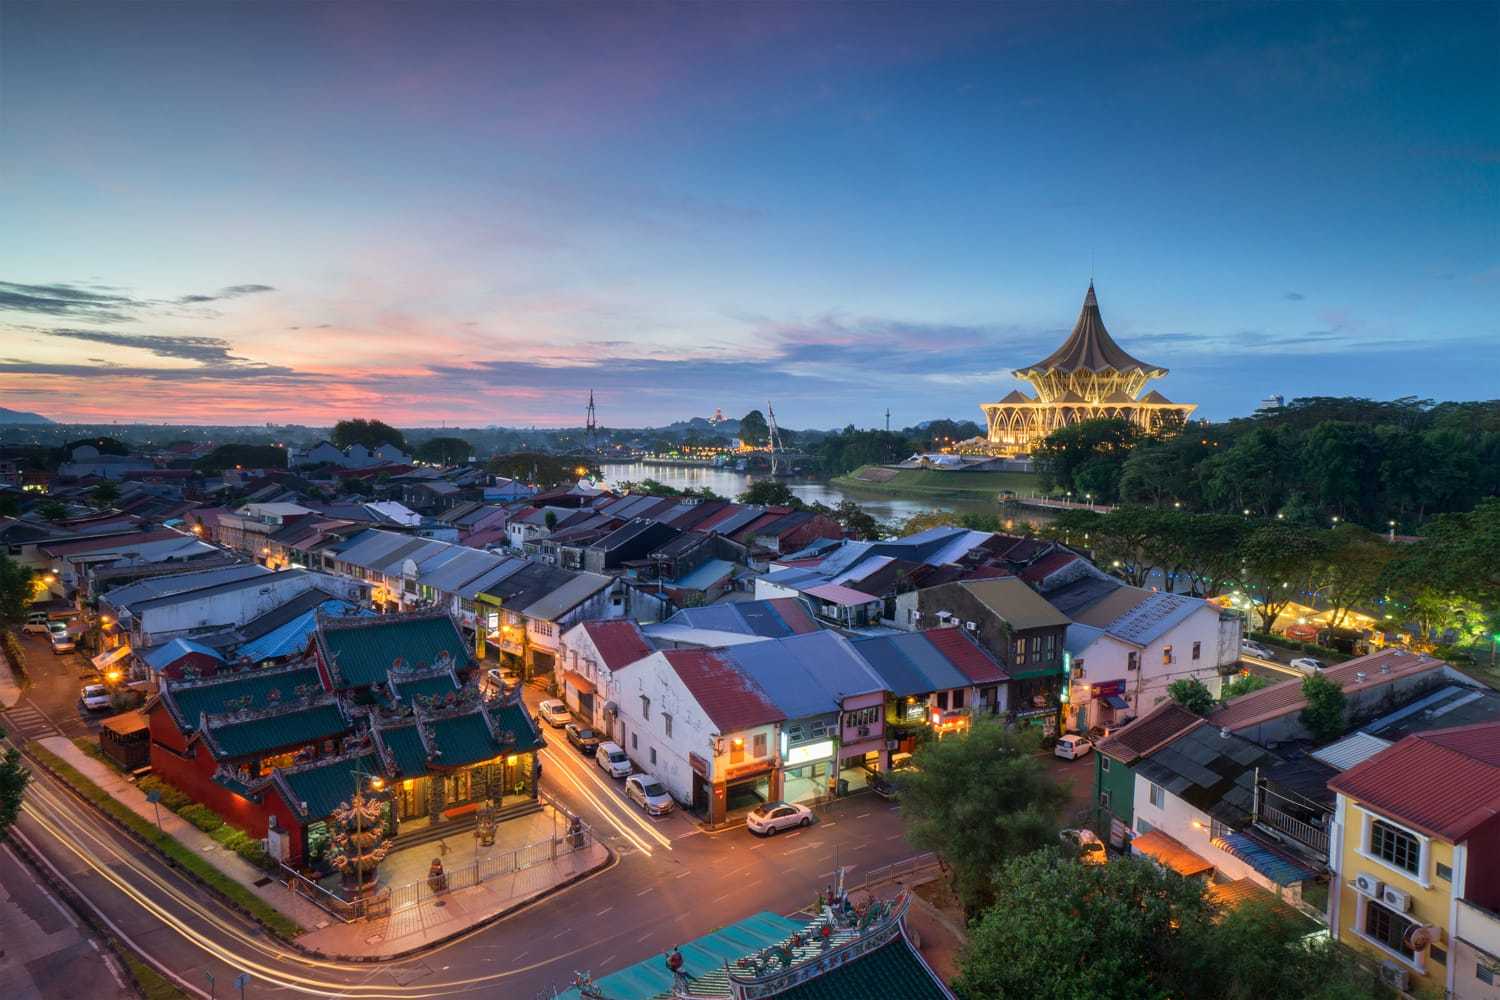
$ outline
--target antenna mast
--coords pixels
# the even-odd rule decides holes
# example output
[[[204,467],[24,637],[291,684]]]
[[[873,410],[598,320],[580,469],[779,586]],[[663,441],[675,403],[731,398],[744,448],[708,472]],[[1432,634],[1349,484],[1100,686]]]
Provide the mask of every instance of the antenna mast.
[[[779,473],[779,462],[782,446],[773,408],[768,400],[767,410],[768,440],[771,462],[771,475],[775,478]]]

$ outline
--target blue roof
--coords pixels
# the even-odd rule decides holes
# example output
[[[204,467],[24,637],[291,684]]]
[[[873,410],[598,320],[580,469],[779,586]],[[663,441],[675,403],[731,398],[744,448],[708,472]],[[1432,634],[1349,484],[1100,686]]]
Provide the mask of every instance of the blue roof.
[[[1295,860],[1243,833],[1236,833],[1223,837],[1215,838],[1213,842],[1215,846],[1249,864],[1257,871],[1279,885],[1285,886],[1315,877],[1316,870]]]
[[[712,559],[675,581],[674,586],[686,589],[699,590],[707,589],[734,572],[735,564],[725,560]]]
[[[1139,646],[1144,647],[1195,612],[1206,606],[1206,602],[1200,599],[1160,592],[1156,592],[1109,623],[1105,629],[1110,635]]]
[[[782,941],[805,926],[803,922],[764,911],[679,946],[684,961],[683,970],[691,979],[722,972],[726,964]],[[670,994],[674,981],[662,955],[658,955],[595,981],[602,993],[614,1000],[649,1000]],[[559,994],[558,1000],[582,1000],[576,987]]]
[[[212,647],[187,639],[175,638],[166,643],[141,651],[137,655],[154,671],[159,671],[182,657],[191,653],[199,653],[224,663],[224,656]]]
[[[971,686],[973,682],[963,674],[921,633],[906,633],[898,635],[866,637],[853,640],[854,649],[885,682],[888,689],[896,696],[906,696]]]
[[[886,690],[886,683],[854,650],[847,639],[834,632],[825,631],[732,647],[721,652],[761,686],[789,720],[840,711],[843,697]]]
[[[359,616],[371,616],[375,613],[366,609],[360,609],[340,599],[330,599],[267,633],[243,644],[236,651],[236,656],[243,657],[255,662],[298,654],[305,651],[316,628],[317,611],[321,610],[330,617]]]

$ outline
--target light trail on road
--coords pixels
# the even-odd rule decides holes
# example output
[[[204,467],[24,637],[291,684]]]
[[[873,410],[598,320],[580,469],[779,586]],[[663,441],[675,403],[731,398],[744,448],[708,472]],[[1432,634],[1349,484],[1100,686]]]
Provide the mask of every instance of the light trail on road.
[[[583,798],[597,809],[616,830],[623,837],[648,857],[652,856],[653,852],[650,846],[621,822],[612,809],[591,791],[547,748],[541,751],[545,760],[552,762],[553,773],[560,772]]]
[[[596,786],[605,800],[613,809],[635,824],[664,848],[672,850],[672,839],[660,833],[651,822],[636,813],[634,805],[627,802],[622,803],[613,787],[603,779],[596,769],[581,763],[580,769]],[[564,766],[564,771],[572,771],[571,766]],[[542,752],[552,756],[547,750]]]

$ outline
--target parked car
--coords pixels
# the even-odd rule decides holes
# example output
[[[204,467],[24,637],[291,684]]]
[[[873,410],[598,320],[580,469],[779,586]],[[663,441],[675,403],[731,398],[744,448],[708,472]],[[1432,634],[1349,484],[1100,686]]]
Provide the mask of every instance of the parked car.
[[[491,697],[500,695],[506,690],[513,688],[519,683],[519,676],[511,670],[491,668],[486,671],[482,687],[482,693]]]
[[[1317,673],[1327,668],[1327,664],[1323,661],[1314,657],[1300,657],[1290,661],[1290,666],[1307,673]]]
[[[565,727],[566,738],[579,752],[585,755],[593,755],[599,746],[601,741],[599,736],[592,728],[569,722]]]
[[[614,778],[623,778],[629,776],[633,769],[632,764],[622,748],[617,744],[611,741],[606,741],[598,744],[595,753],[595,760],[597,764]]]
[[[868,787],[878,796],[888,801],[896,801],[898,797],[898,790],[895,784],[887,776],[875,774],[868,779]]]
[[[747,825],[752,833],[769,836],[787,829],[810,826],[814,819],[812,811],[806,806],[777,801],[765,803],[751,810],[747,817]]]
[[[555,699],[548,699],[539,703],[538,712],[542,719],[555,728],[560,728],[568,724],[572,718],[571,713],[563,701]]]
[[[1074,848],[1078,851],[1078,858],[1083,864],[1100,865],[1108,863],[1108,855],[1104,844],[1093,831],[1086,829],[1065,829],[1060,832],[1060,838],[1064,845]]]
[[[101,711],[108,710],[111,706],[111,699],[108,689],[102,685],[96,684],[88,684],[83,687],[80,696],[80,703],[87,711]]]
[[[49,619],[46,612],[31,612],[22,628],[23,633],[41,634],[45,635],[50,632]]]
[[[1054,756],[1068,760],[1076,760],[1090,753],[1094,748],[1093,742],[1085,736],[1075,733],[1069,733],[1060,737],[1054,747]]]
[[[1241,644],[1241,654],[1248,655],[1263,659],[1274,660],[1275,656],[1269,648],[1257,642],[1246,639],[1242,639]]]
[[[52,631],[50,638],[51,648],[54,653],[59,654],[76,650],[76,640],[64,629],[63,631]]]
[[[632,774],[627,777],[625,783],[625,795],[638,804],[651,815],[664,815],[672,811],[675,806],[674,801],[657,779],[647,774]]]

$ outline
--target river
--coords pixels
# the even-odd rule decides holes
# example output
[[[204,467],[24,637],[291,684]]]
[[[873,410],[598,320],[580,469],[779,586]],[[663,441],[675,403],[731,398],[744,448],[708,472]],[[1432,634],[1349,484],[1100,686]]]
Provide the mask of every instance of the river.
[[[787,479],[786,483],[794,494],[808,503],[818,502],[832,507],[845,500],[853,500],[879,521],[898,524],[915,515],[932,511],[998,513],[996,505],[976,502],[910,499],[843,489],[819,480]],[[720,495],[732,499],[747,488],[755,477],[729,469],[701,466],[684,466],[637,462],[633,463],[602,463],[601,470],[608,485],[650,479],[678,488],[707,488]]]

